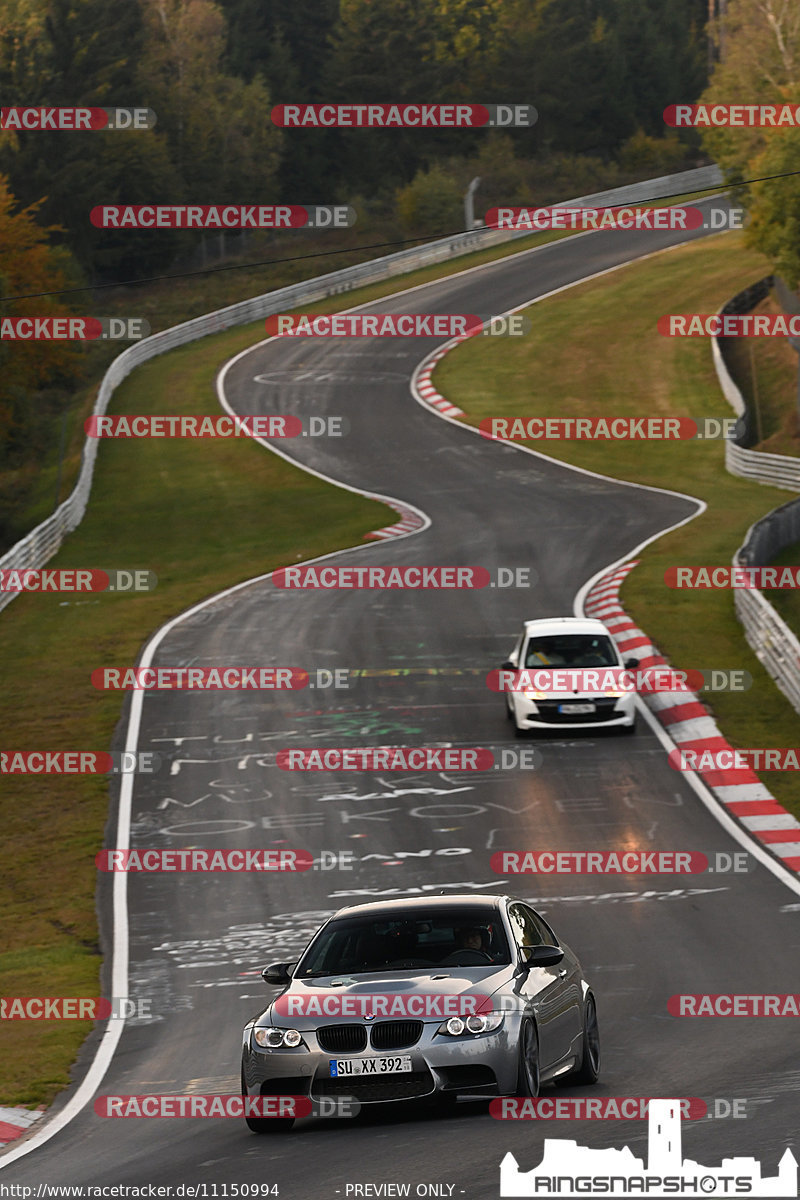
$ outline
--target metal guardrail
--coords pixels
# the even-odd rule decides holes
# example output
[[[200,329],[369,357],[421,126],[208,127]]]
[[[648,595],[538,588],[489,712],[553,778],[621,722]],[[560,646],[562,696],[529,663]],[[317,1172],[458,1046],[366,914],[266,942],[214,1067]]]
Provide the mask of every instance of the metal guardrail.
[[[431,242],[263,294],[180,324],[153,335],[126,349],[113,361],[102,379],[92,414],[104,415],[116,387],[138,365],[178,346],[234,326],[245,324],[310,303],[520,237],[529,236],[529,231],[498,230],[484,227]],[[57,552],[65,536],[80,524],[88,504],[99,440],[88,437],[84,445],[79,478],[71,494],[51,515],[0,557],[0,570],[39,568]],[[567,204],[633,203],[660,195],[713,187],[722,183],[722,173],[715,164],[561,202]],[[19,592],[0,592],[0,610],[8,604]]]
[[[734,606],[749,645],[796,711],[800,712],[800,641],[757,588],[735,588]],[[715,367],[722,390],[739,417],[744,418],[744,429],[735,440],[727,441],[725,452],[726,468],[734,475],[789,490],[800,491],[800,459],[750,450],[743,443],[753,440],[753,421],[742,394],[729,373],[720,344],[726,340],[714,337],[712,343]],[[733,557],[734,566],[766,566],[784,548],[800,541],[800,499],[795,499],[771,511],[749,528],[745,541]],[[743,313],[749,311],[768,293],[774,282],[773,276],[768,276],[734,296],[720,311],[724,313]]]
[[[725,461],[727,470],[732,474],[743,478],[792,491],[800,492],[800,458],[752,450],[747,445],[755,440],[755,422],[740,390],[729,372],[725,358],[725,342],[730,339],[713,337],[712,352],[719,384],[726,398],[742,421],[743,429],[735,438],[725,442]],[[746,313],[768,294],[774,283],[774,277],[770,275],[738,293],[719,310],[721,314],[732,313]]]
[[[757,588],[736,588],[734,592],[734,603],[737,616],[744,628],[749,645],[795,709],[800,713],[800,641]],[[749,529],[744,543],[734,555],[734,565],[746,567],[766,565],[787,546],[800,542],[800,499],[795,499],[772,511],[758,521]]]

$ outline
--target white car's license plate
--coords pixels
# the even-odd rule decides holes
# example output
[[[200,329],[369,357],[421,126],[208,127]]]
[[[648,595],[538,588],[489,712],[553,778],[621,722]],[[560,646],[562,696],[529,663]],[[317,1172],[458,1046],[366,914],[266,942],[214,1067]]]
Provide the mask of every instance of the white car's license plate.
[[[568,703],[559,705],[559,712],[563,714],[581,714],[592,713],[596,711],[596,707],[594,703]]]
[[[330,1060],[330,1076],[337,1077],[391,1073],[400,1072],[411,1072],[411,1055],[406,1055],[389,1056],[360,1059]]]

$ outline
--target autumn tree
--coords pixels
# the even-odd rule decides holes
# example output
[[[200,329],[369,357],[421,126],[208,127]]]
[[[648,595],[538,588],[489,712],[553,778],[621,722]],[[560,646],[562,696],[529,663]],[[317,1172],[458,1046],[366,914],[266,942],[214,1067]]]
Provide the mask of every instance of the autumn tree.
[[[36,222],[37,204],[18,209],[5,176],[0,175],[0,321],[15,317],[67,315],[69,311],[62,301],[45,294],[67,288],[74,280],[74,268],[66,252],[51,245],[48,237],[56,231],[41,226]],[[0,342],[0,463],[14,460],[20,451],[29,452],[31,438],[39,427],[41,414],[39,404],[44,390],[53,387],[67,387],[79,377],[82,370],[79,346],[65,341],[8,340],[4,337]],[[10,300],[5,297],[45,293],[41,298]]]
[[[145,25],[145,46],[138,77],[152,107],[159,113],[159,125],[167,138],[174,163],[182,179],[186,196],[196,203],[245,202],[268,202],[276,198],[276,177],[282,135],[270,122],[271,103],[266,84],[259,74],[247,82],[222,72],[227,36],[224,12],[213,0],[140,0]]]
[[[700,100],[706,104],[787,104],[794,108],[800,105],[800,7],[795,0],[729,0],[727,16],[721,19],[725,52]],[[738,195],[750,212],[747,242],[765,253],[793,286],[800,284],[800,174],[789,174],[787,178],[748,184],[738,189]],[[800,130],[785,127],[734,127],[709,129],[703,135],[703,143],[723,168],[729,181],[734,182],[797,171],[800,160]]]

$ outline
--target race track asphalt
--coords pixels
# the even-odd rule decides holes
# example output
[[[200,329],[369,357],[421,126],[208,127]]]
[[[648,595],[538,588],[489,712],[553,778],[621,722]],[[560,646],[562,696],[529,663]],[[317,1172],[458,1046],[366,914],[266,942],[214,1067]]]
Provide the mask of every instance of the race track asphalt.
[[[666,1012],[669,995],[685,992],[798,992],[798,898],[761,865],[742,875],[511,878],[493,874],[488,861],[496,849],[656,849],[730,851],[739,849],[704,807],[645,724],[634,737],[563,733],[536,742],[543,764],[535,771],[392,774],[291,773],[278,769],[274,755],[281,747],[395,745],[518,746],[484,675],[504,660],[524,618],[572,613],[575,594],[592,575],[696,510],[691,500],[593,477],[488,441],[440,420],[411,398],[408,379],[436,339],[272,340],[241,355],[225,373],[224,396],[236,413],[287,412],[347,417],[348,436],[280,442],[289,457],[334,479],[414,505],[431,519],[425,532],[337,554],[336,565],[445,564],[532,568],[533,587],[447,591],[285,591],[264,579],[224,596],[175,626],[157,649],[156,664],[291,666],[406,673],[353,676],[349,690],[319,689],[288,693],[147,693],[139,747],[170,756],[170,773],[136,779],[132,846],[289,847],[351,851],[355,868],[284,875],[130,875],[131,996],[149,998],[154,1018],[129,1021],[99,1092],[108,1094],[237,1092],[241,1026],[272,994],[258,976],[265,962],[294,958],[325,914],[362,898],[442,889],[509,892],[532,899],[579,956],[597,995],[604,1061],[596,1089],[561,1089],[558,1095],[685,1096],[746,1099],[747,1118],[683,1122],[684,1152],[711,1167],[730,1154],[757,1156],[771,1175],[787,1144],[798,1148],[796,1026],[790,1019],[675,1019]],[[453,1196],[497,1196],[500,1159],[511,1149],[525,1170],[539,1162],[543,1136],[572,1138],[589,1147],[623,1146],[646,1156],[647,1128],[644,1122],[497,1122],[485,1102],[462,1103],[450,1114],[386,1108],[352,1122],[301,1122],[292,1133],[255,1137],[237,1120],[107,1120],[87,1108],[40,1148],[6,1166],[2,1184],[278,1183],[281,1197],[346,1197],[348,1184],[453,1184]],[[704,234],[606,232],[560,241],[368,306],[389,312],[499,312],[621,263]],[[104,878],[99,899],[104,934],[110,937],[109,880]]]

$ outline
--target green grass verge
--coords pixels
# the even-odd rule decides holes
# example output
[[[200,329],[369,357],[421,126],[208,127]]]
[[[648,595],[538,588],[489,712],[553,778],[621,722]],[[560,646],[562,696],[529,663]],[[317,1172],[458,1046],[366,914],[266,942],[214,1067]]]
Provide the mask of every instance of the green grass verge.
[[[800,629],[800,591],[792,589],[769,589],[764,592],[765,597],[797,636]],[[797,566],[800,561],[800,544],[795,544],[787,547],[770,562],[775,565],[782,566],[786,565]]]
[[[335,245],[337,253],[328,255],[324,252],[334,249],[331,239],[297,230],[280,240],[255,239],[250,258],[275,259],[269,265],[249,268],[240,263],[235,269],[212,271],[204,275],[126,288],[98,291],[90,303],[89,292],[77,308],[110,316],[133,316],[147,320],[153,333],[241,300],[407,248],[401,244],[370,250],[358,249],[364,243],[398,240],[403,236],[395,226],[372,222],[340,232]],[[534,234],[346,293],[303,311],[328,312],[366,302],[491,261],[497,261],[525,249],[570,236],[568,230]],[[0,492],[18,497],[10,536],[16,540],[53,512],[57,480],[61,417],[52,419],[51,446],[43,461],[0,472]],[[111,344],[97,342],[84,345],[90,383],[78,392],[68,412],[60,500],[66,498],[78,477],[83,440],[83,419],[91,413],[99,382],[111,361],[128,343]],[[644,204],[640,207],[688,204],[718,192],[715,188],[702,192]],[[320,256],[290,258],[290,254]]]
[[[155,569],[159,583],[154,593],[135,596],[24,595],[0,613],[0,656],[3,684],[0,709],[3,747],[25,749],[107,749],[121,712],[120,694],[96,692],[88,680],[94,666],[133,663],[144,640],[167,619],[218,590],[282,564],[359,543],[368,532],[397,520],[393,510],[315,479],[245,439],[202,441],[159,440],[102,442],[90,505],[85,519],[49,566],[137,566]],[[100,963],[94,903],[96,876],[94,857],[101,844],[109,804],[105,777],[7,776],[3,779],[0,916],[5,945],[0,957],[0,995],[98,995]],[[228,357],[254,340],[252,331],[239,330],[209,338],[146,363],[119,387],[114,412],[219,412],[213,386],[216,370]],[[48,1022],[0,1022],[0,1103],[46,1103],[67,1081],[69,1067],[88,1029],[85,1021]]]
[[[101,311],[108,316],[133,316],[148,320],[154,333],[252,296],[256,296],[394,251],[391,245],[385,249],[359,253],[356,249],[329,257],[289,260],[265,268],[224,271],[201,278],[186,279],[97,293],[101,299],[84,304],[84,310]],[[16,496],[14,518],[9,522],[10,546],[54,511],[62,418],[54,417],[51,423],[51,444],[42,461],[0,471],[0,494]],[[303,311],[322,312],[336,311],[370,301],[490,261],[498,260],[524,249],[569,235],[564,232],[545,232],[467,255],[329,298],[314,305],[303,306]],[[100,382],[112,359],[131,343],[96,342],[84,345],[90,383],[78,391],[66,415],[66,438],[59,499],[64,501],[78,478],[84,437],[83,421],[91,414]],[[327,248],[321,240],[296,246],[298,254]],[[244,327],[251,343],[263,332],[263,321]]]
[[[434,377],[439,391],[464,410],[471,425],[491,416],[731,416],[718,386],[707,339],[666,339],[655,332],[657,319],[666,312],[711,312],[745,284],[768,272],[762,256],[742,248],[740,235],[731,233],[683,247],[574,288],[526,310],[534,326],[527,338],[468,341],[440,362]],[[735,615],[731,591],[675,591],[664,586],[664,572],[671,565],[728,564],[752,522],[789,497],[786,492],[737,479],[725,472],[722,442],[524,442],[556,459],[618,478],[683,491],[706,501],[707,511],[684,527],[664,536],[642,553],[640,566],[627,578],[622,596],[625,608],[676,667],[746,669],[754,678],[749,692],[708,694],[706,701],[732,745],[744,747],[792,746],[797,740],[797,716],[748,647]],[[800,816],[800,782],[790,773],[770,773],[763,778],[781,804]]]
[[[727,339],[726,360],[730,372],[755,417],[756,439],[753,448],[765,452],[800,457],[800,426],[797,407],[798,357],[786,338],[747,337]],[[783,312],[772,292],[752,312],[774,314]]]

